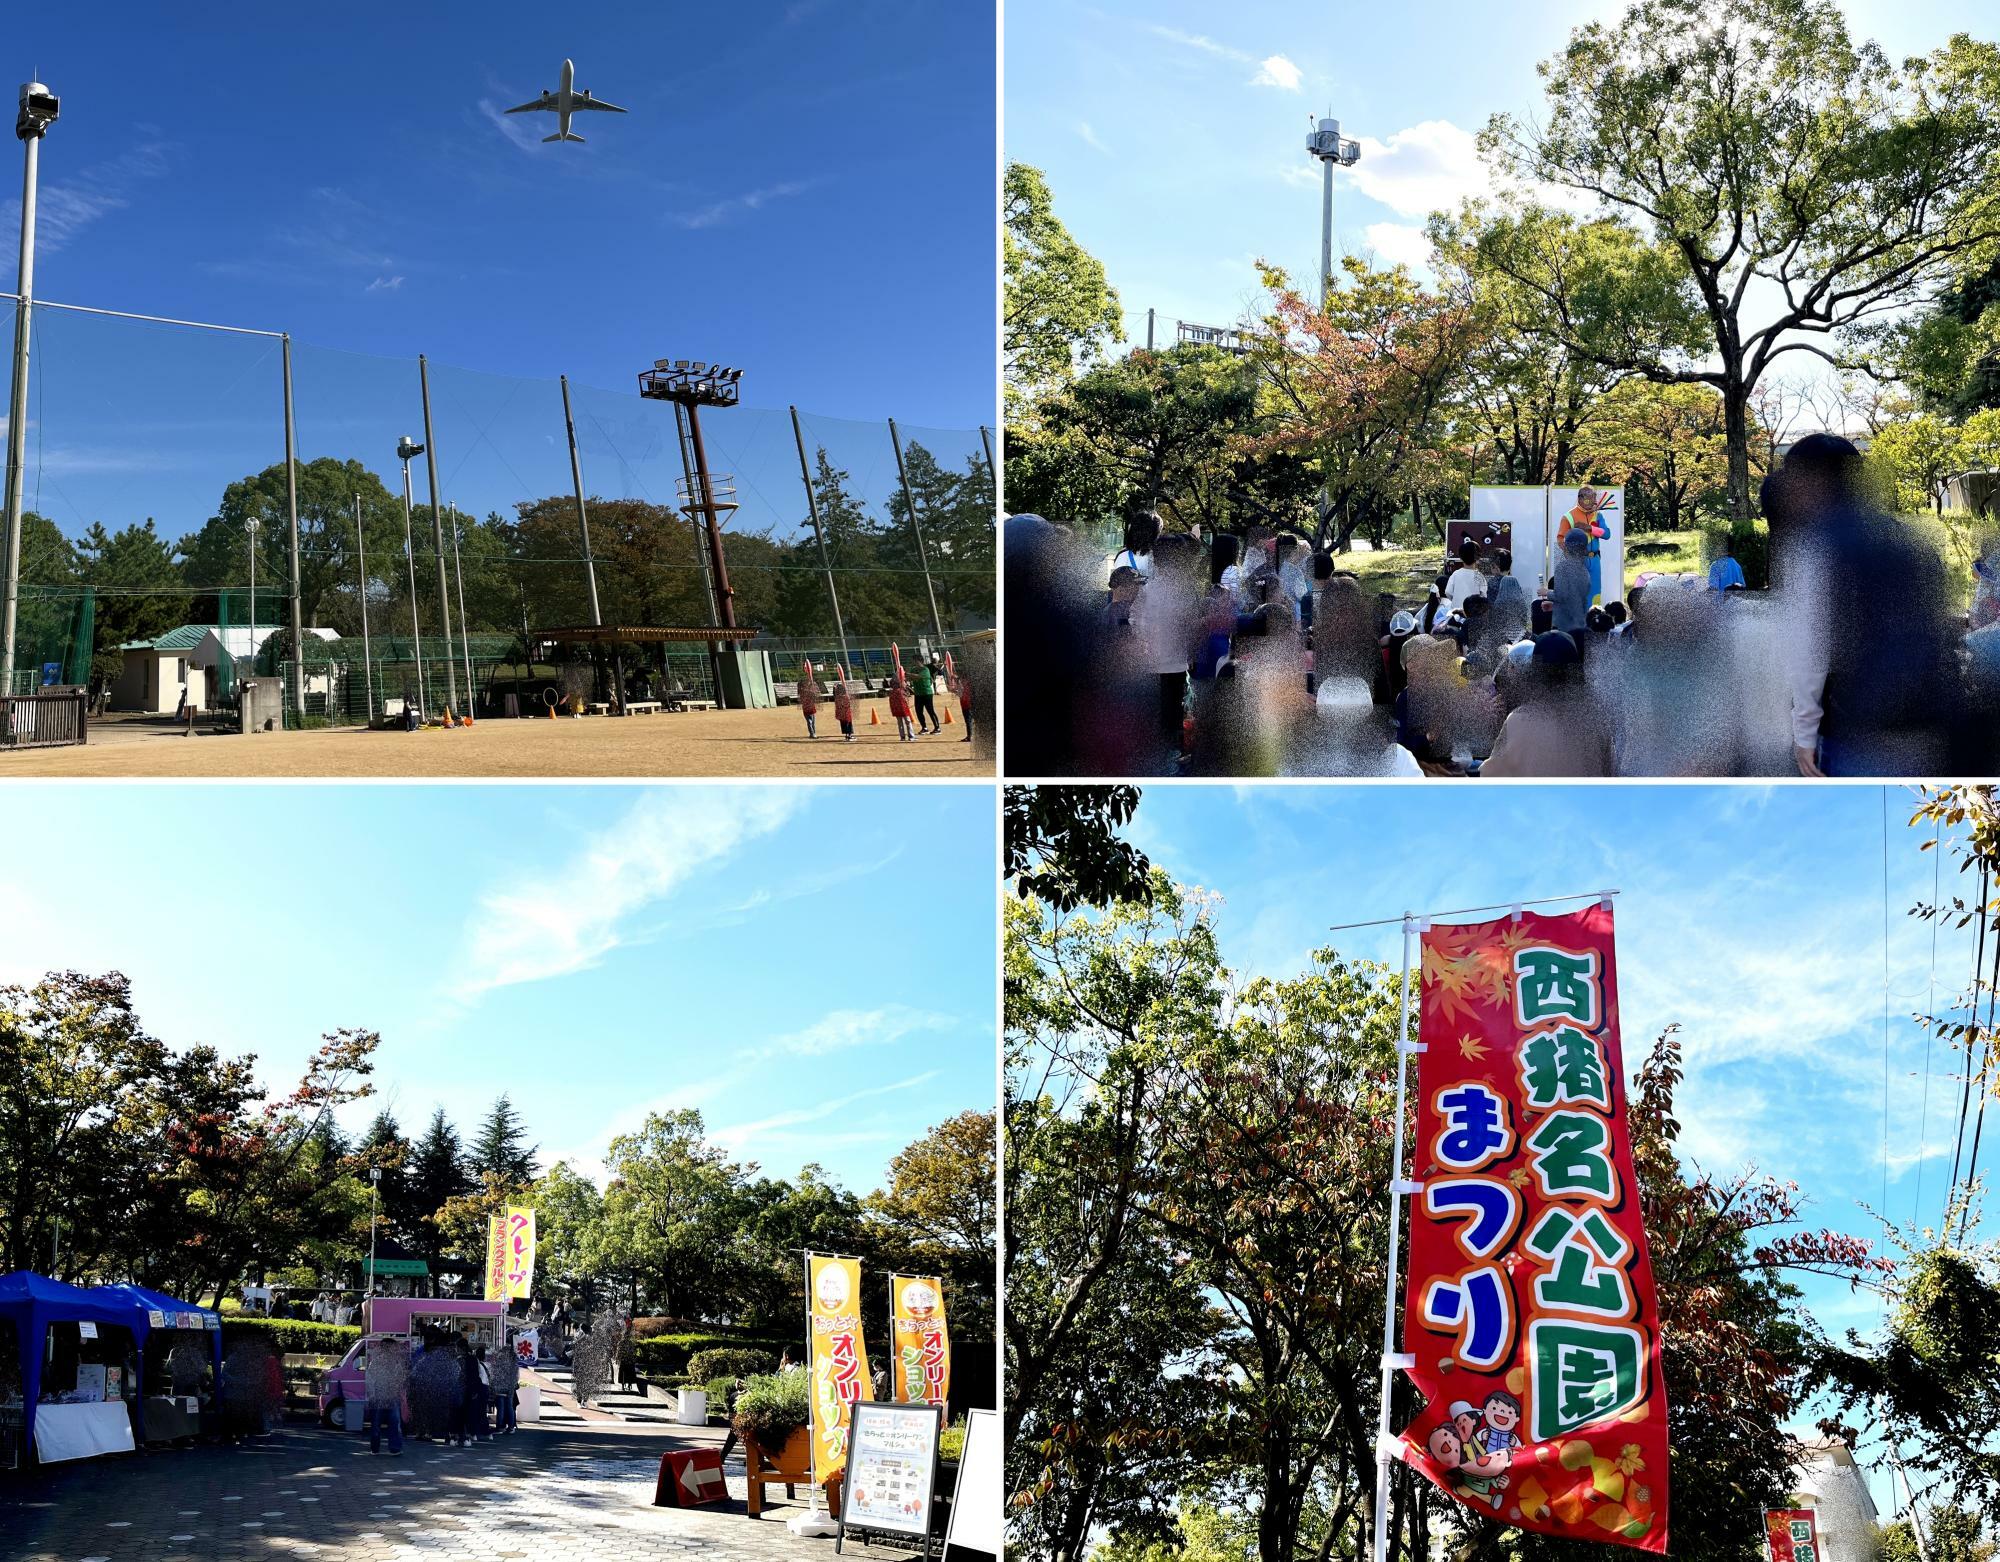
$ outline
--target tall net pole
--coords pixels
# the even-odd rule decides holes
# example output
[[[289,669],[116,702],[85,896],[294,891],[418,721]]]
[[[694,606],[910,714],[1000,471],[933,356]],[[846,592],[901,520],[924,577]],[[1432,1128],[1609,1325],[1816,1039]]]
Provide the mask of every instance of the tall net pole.
[[[419,710],[427,709],[421,642],[413,537],[411,482],[408,458],[403,459],[403,493],[405,517],[405,547],[410,599],[412,648],[416,671]]]
[[[593,627],[603,624],[590,539],[584,490],[567,378],[566,374],[560,377],[564,413],[573,485],[577,506]]]
[[[25,157],[9,421],[6,484],[6,543],[4,611],[0,611],[0,697],[12,694],[17,642],[18,597],[23,516],[23,500],[34,255],[39,136],[24,137]]]
[[[456,577],[461,652],[467,688],[466,699],[469,708],[474,702],[475,694],[464,597],[464,573],[460,548],[460,523],[455,504],[451,507],[452,525],[451,533],[452,541],[453,566]]]
[[[420,353],[419,360],[422,408],[425,431],[425,454],[429,492],[438,562],[438,595],[445,651],[445,668],[447,675],[447,709],[454,708],[458,705],[456,693],[456,676],[450,656],[451,621],[437,472],[437,462],[428,389],[426,356]]]
[[[900,481],[909,510],[912,529],[915,535],[928,598],[934,633],[939,645],[943,640],[942,625],[928,562],[927,552],[915,497],[910,484],[899,434],[894,419],[889,419],[888,423],[892,438]]]
[[[364,703],[368,716],[369,726],[373,725],[375,708],[372,679],[372,661],[368,615],[368,581],[360,494],[356,492],[353,496],[360,595],[360,614],[364,652]]]
[[[809,509],[809,513],[824,571],[844,665],[853,665],[848,649],[841,609],[804,446],[800,419],[796,406],[791,406],[790,412]]]
[[[291,684],[292,708],[301,717],[304,713],[304,652],[300,575],[300,544],[297,499],[297,460],[291,364],[291,346],[289,333],[281,337],[282,347],[290,582],[290,622],[293,658]],[[253,611],[252,635],[253,651],[255,646],[255,627]]]

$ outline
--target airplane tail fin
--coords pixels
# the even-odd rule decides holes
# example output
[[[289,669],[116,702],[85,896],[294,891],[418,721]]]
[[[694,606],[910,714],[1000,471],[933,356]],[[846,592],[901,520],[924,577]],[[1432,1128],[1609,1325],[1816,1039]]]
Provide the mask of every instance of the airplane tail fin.
[[[572,133],[557,133],[543,138],[544,143],[564,141],[584,143],[585,137]]]

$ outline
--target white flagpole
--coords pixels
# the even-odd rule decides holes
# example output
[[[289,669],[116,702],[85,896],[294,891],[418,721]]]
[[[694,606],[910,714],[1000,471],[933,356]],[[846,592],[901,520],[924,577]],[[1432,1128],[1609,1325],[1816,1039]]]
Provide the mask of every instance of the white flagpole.
[[[1405,1109],[1408,1057],[1424,1050],[1424,1044],[1409,1042],[1409,1019],[1411,1000],[1412,938],[1419,929],[1419,919],[1407,912],[1402,919],[1403,968],[1397,1051],[1397,1078],[1389,1207],[1391,1225],[1385,1288],[1385,1309],[1381,1363],[1382,1369],[1376,1456],[1377,1472],[1374,1510],[1373,1562],[1387,1562],[1390,1473],[1396,1457],[1390,1426],[1391,1391],[1396,1370],[1414,1365],[1413,1357],[1396,1352],[1395,1326],[1400,1240],[1401,1197],[1419,1190],[1421,1185],[1403,1178]]]

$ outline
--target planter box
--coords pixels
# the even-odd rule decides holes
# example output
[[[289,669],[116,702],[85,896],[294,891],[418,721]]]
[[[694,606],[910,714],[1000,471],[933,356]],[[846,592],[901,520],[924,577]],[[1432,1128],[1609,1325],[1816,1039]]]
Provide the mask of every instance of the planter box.
[[[759,1516],[763,1508],[763,1487],[767,1484],[784,1484],[788,1498],[794,1497],[796,1485],[812,1485],[812,1446],[809,1428],[799,1428],[792,1433],[782,1447],[776,1450],[765,1449],[754,1436],[744,1440],[747,1487],[747,1511],[753,1517]]]

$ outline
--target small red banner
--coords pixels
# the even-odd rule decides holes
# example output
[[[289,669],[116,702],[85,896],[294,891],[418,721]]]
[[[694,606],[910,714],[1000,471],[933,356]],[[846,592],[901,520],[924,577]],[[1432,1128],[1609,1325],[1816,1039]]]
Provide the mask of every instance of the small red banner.
[[[1766,1536],[1770,1562],[1820,1562],[1815,1512],[1810,1509],[1791,1510],[1765,1510]]]
[[[1428,1401],[1398,1441],[1402,1459],[1473,1510],[1522,1529],[1665,1552],[1668,1532],[1667,1429],[1655,1296],[1631,1156],[1617,1006],[1612,911],[1604,904],[1559,917],[1528,913],[1480,924],[1436,927],[1422,935],[1417,1109],[1404,1332],[1410,1377]]]

